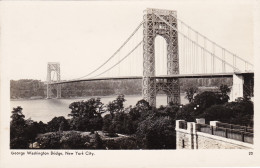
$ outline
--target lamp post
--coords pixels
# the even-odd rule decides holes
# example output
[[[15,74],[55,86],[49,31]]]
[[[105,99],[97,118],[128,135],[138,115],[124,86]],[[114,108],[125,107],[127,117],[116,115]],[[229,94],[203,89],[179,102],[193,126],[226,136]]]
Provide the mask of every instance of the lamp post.
[[[183,104],[182,106],[182,103],[179,107],[182,114],[182,112]]]

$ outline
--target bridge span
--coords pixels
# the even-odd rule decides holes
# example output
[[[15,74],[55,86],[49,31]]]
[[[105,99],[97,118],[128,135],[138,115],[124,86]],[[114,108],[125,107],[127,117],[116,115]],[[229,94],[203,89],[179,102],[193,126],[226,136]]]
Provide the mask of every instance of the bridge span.
[[[221,73],[203,74],[181,74],[169,75],[165,75],[153,76],[149,78],[161,79],[165,79],[178,78],[176,79],[185,78],[216,78],[229,77],[233,77],[234,74],[238,75],[255,74],[252,72],[235,72],[230,73]],[[97,81],[114,80],[124,80],[137,79],[141,79],[144,77],[142,76],[122,76],[120,77],[110,77],[94,78],[82,79],[74,80],[70,80],[55,82],[51,82],[47,84],[51,85],[64,84],[68,83],[72,83],[88,81]]]

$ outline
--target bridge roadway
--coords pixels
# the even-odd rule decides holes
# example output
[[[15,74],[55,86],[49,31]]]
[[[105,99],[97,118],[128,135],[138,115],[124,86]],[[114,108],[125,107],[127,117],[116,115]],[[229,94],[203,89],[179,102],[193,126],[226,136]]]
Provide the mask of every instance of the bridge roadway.
[[[253,74],[253,72],[232,72],[228,73],[221,73],[203,74],[185,74],[167,75],[163,75],[150,77],[153,78],[159,79],[182,78],[215,78],[228,77],[232,77],[234,73],[235,74],[239,75],[240,74]],[[112,80],[119,80],[136,79],[141,79],[144,77],[142,76],[122,76],[120,77],[109,77],[95,78],[81,79],[75,80],[71,80],[56,82],[49,83],[50,85],[59,84],[73,83],[78,82],[89,81]]]

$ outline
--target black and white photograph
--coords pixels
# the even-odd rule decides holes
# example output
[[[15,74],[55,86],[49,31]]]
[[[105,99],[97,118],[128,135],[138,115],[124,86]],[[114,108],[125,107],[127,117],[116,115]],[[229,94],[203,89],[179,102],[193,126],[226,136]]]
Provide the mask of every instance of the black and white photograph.
[[[24,158],[22,165],[29,167],[40,166],[36,163],[44,162],[43,167],[56,167],[50,163],[58,159],[64,159],[60,164],[71,168],[73,159],[81,161],[75,167],[111,167],[167,167],[199,165],[210,166],[260,166],[256,159],[257,141],[257,131],[259,127],[256,107],[258,86],[255,79],[259,54],[256,35],[259,17],[260,2],[251,0],[225,1],[201,1],[197,0],[181,1],[84,1],[60,1],[1,1],[0,16],[1,34],[0,38],[1,80],[1,130],[0,167],[20,167],[19,163],[11,162],[12,158],[18,161]],[[191,162],[180,161],[191,154]],[[128,157],[134,158],[132,162],[123,163]],[[161,155],[157,163],[154,155]],[[215,155],[219,155],[221,161],[219,163]],[[134,161],[144,158],[139,164]],[[33,164],[25,165],[32,160]],[[94,160],[100,160],[95,165]],[[191,164],[196,161],[200,164]]]

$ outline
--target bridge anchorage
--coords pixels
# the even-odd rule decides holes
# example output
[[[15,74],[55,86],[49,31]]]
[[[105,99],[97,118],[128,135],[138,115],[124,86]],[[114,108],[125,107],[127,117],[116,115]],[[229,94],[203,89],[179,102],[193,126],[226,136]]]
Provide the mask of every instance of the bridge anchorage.
[[[232,101],[239,97],[253,97],[254,79],[253,64],[222,47],[192,28],[177,17],[177,12],[172,10],[153,9],[149,8],[145,10],[142,22],[137,27],[134,31],[120,47],[102,64],[88,74],[79,78],[65,81],[60,81],[60,67],[59,63],[48,63],[47,78],[47,98],[53,97],[53,91],[56,87],[57,94],[57,98],[61,98],[61,84],[86,81],[111,80],[142,79],[142,96],[151,106],[156,106],[156,96],[158,92],[163,91],[167,96],[167,103],[171,102],[180,104],[180,91],[179,78],[218,78],[229,77],[233,79],[233,85],[231,90],[230,99]],[[162,67],[167,70],[165,75],[158,75],[156,66],[155,51],[155,38],[159,36],[166,40],[166,64]],[[131,68],[131,58],[134,66],[130,72],[133,72],[141,66],[144,69],[136,74],[127,74]],[[121,64],[127,70],[125,71],[119,69]],[[136,38],[141,36],[141,40]],[[141,58],[143,60],[133,60]],[[140,62],[140,66],[135,65]],[[124,74],[119,75],[120,71]],[[119,56],[124,54],[124,57]],[[112,72],[116,70],[119,72]],[[137,41],[131,39],[137,39]]]

